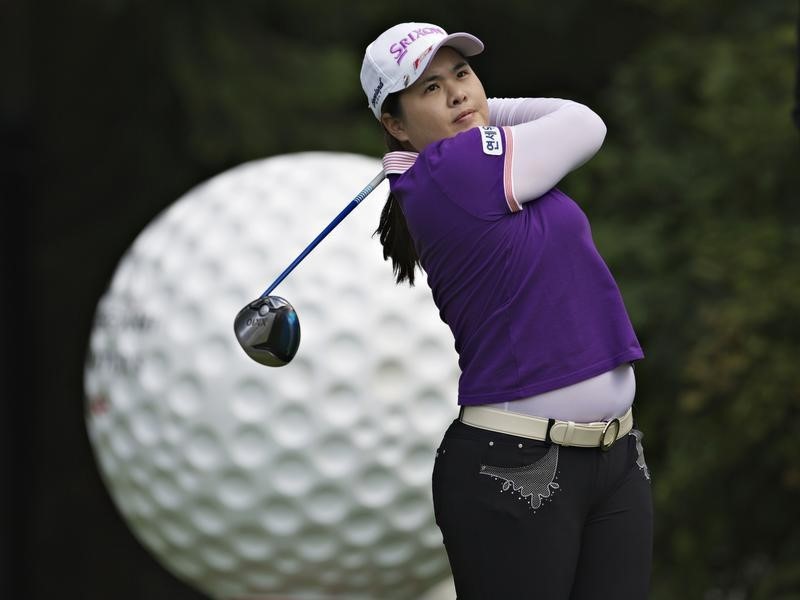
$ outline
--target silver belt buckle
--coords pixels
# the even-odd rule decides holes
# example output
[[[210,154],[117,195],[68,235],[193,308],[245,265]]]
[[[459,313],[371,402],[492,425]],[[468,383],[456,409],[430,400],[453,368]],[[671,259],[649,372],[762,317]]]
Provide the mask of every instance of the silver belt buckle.
[[[621,425],[618,418],[614,418],[607,422],[600,439],[600,449],[603,451],[608,451],[617,440]],[[611,436],[609,442],[609,432],[613,432]]]

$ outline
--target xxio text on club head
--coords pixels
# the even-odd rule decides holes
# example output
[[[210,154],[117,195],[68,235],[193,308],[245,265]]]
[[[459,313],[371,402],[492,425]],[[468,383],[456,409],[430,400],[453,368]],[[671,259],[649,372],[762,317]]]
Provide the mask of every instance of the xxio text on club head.
[[[300,325],[296,311],[286,299],[278,296],[266,296],[253,301],[240,310],[234,321],[234,331],[237,339],[242,348],[252,359],[261,364],[273,367],[283,366],[290,362],[297,352],[300,342]]]

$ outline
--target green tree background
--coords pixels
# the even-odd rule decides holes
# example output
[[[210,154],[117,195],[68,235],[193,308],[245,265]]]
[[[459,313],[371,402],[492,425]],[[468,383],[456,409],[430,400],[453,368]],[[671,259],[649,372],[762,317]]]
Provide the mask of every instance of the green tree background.
[[[656,539],[653,599],[800,599],[800,267],[800,143],[791,118],[796,83],[798,5],[789,0],[615,0],[507,1],[493,5],[473,0],[403,3],[240,0],[236,2],[93,0],[65,3],[37,1],[6,8],[0,31],[9,51],[2,54],[6,77],[0,98],[5,129],[26,132],[28,152],[13,155],[32,173],[25,234],[34,242],[26,254],[29,288],[37,297],[72,290],[63,301],[74,318],[63,324],[59,363],[36,385],[40,397],[65,397],[62,423],[36,419],[30,430],[39,446],[28,455],[36,467],[24,530],[33,563],[63,549],[48,537],[59,515],[42,482],[64,491],[58,503],[91,505],[91,465],[82,427],[81,367],[94,306],[123,252],[151,218],[193,185],[240,162],[293,151],[326,150],[381,155],[383,142],[357,83],[363,47],[386,26],[405,20],[429,21],[480,35],[488,51],[473,62],[491,96],[566,96],[589,104],[603,116],[610,129],[603,150],[585,167],[568,177],[562,186],[583,205],[592,222],[596,242],[618,280],[647,357],[638,370],[638,416],[653,477],[656,508]],[[84,448],[71,460],[46,445],[67,442]],[[30,588],[44,597],[44,582]]]

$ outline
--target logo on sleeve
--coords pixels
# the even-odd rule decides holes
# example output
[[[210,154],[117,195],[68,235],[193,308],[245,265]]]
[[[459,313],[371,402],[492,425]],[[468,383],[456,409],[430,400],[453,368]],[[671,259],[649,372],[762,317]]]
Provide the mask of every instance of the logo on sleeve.
[[[499,128],[491,126],[482,126],[480,129],[482,138],[483,152],[488,155],[502,155],[503,153],[502,140]]]

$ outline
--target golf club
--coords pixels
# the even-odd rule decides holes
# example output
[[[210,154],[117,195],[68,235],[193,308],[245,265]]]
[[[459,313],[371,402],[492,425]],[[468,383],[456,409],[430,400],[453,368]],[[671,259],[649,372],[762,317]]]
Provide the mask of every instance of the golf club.
[[[283,366],[290,362],[298,350],[300,341],[300,325],[296,311],[285,298],[269,295],[319,243],[362,201],[384,180],[385,174],[382,170],[350,202],[295,259],[258,298],[249,303],[239,311],[234,321],[234,332],[238,342],[250,358],[263,365],[275,367]]]

